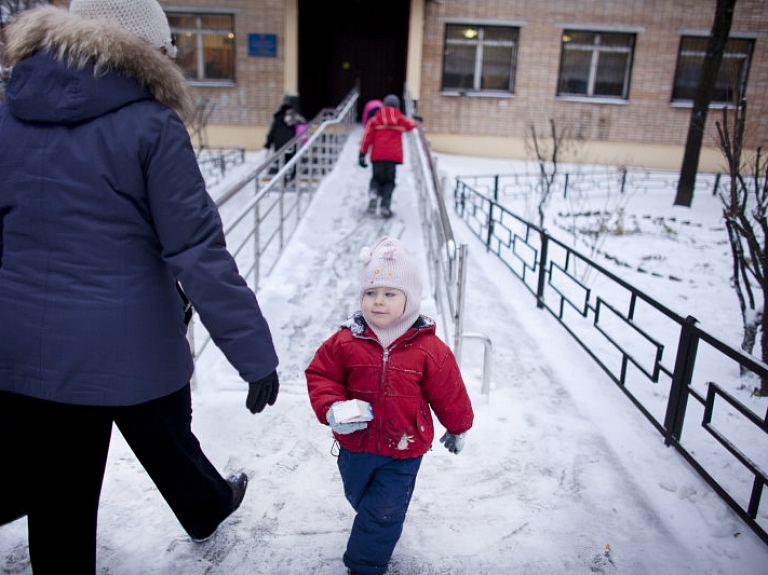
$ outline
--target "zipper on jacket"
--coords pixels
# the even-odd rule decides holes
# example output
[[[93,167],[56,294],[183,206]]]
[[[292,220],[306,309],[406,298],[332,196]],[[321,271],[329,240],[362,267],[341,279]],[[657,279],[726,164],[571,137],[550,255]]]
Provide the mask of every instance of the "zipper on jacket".
[[[389,349],[384,348],[383,352],[382,361],[382,372],[380,382],[380,392],[382,395],[384,391],[385,373],[386,373],[389,356]]]
[[[382,367],[379,393],[381,398],[385,398],[384,389],[384,385],[386,378],[387,365],[388,363],[390,350],[387,348],[383,348],[382,363]],[[382,453],[382,448],[381,441],[384,440],[383,433],[383,424],[380,417],[378,423],[378,443],[377,452]]]

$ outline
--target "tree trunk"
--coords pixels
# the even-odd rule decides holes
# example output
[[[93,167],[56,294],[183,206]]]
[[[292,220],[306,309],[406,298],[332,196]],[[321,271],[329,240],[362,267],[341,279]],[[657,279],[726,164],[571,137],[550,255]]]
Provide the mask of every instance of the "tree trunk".
[[[709,106],[722,60],[724,49],[730,31],[736,0],[717,0],[715,16],[699,81],[691,115],[682,165],[674,205],[690,207],[692,203],[696,177],[706,121]]]
[[[763,313],[761,319],[761,331],[760,338],[762,357],[764,363],[768,357],[768,312],[768,308],[764,307],[768,304],[768,295],[764,291],[763,304]],[[768,378],[762,377],[760,380],[760,387],[755,389],[754,394],[760,396],[768,396]]]

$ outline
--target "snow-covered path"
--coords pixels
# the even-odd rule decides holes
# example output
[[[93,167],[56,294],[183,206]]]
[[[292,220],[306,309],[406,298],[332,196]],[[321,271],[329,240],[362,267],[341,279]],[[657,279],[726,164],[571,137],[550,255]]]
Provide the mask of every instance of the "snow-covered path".
[[[402,575],[564,575],[600,573],[630,575],[765,575],[768,571],[768,550],[660,437],[627,400],[587,359],[506,270],[483,252],[477,241],[456,221],[457,240],[470,246],[465,330],[486,334],[493,342],[493,384],[490,396],[480,394],[483,350],[479,343],[465,342],[462,365],[476,412],[476,424],[461,455],[451,455],[438,444],[424,459],[402,539],[396,549],[390,573]],[[119,434],[115,431],[100,512],[99,573],[113,575],[158,574],[343,575],[342,556],[353,514],[342,494],[328,428],[317,423],[307,401],[303,371],[318,346],[356,306],[355,260],[360,248],[387,233],[404,239],[418,255],[424,253],[414,185],[407,166],[399,168],[391,220],[364,215],[369,171],[356,166],[358,131],[351,136],[335,170],[325,180],[279,264],[264,281],[258,297],[273,330],[281,361],[281,392],[276,405],[255,416],[245,410],[245,385],[211,345],[199,359],[193,428],[213,462],[225,472],[246,470],[251,480],[242,508],[208,542],[198,545],[188,539]],[[0,573],[29,573],[24,520],[0,528]],[[63,470],[50,469],[52,482]]]

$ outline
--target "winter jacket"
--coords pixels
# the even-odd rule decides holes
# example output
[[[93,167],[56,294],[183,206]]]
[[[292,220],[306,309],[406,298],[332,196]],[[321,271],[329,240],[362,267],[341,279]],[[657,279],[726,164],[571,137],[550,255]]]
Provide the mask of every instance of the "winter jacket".
[[[266,138],[265,148],[273,147],[276,152],[278,150],[299,133],[298,128],[301,124],[306,124],[306,119],[293,108],[284,104],[274,113],[272,122]]]
[[[272,372],[278,363],[268,326],[252,290],[246,285],[227,249],[217,208],[207,193],[186,128],[179,115],[190,109],[183,76],[174,62],[142,40],[102,21],[80,19],[59,8],[47,7],[23,13],[8,30],[6,55],[14,66],[4,103],[0,110],[0,389],[63,403],[93,405],[133,405],[167,395],[189,383],[193,366],[176,279],[182,285],[211,336],[245,381],[256,381]]]
[[[449,348],[437,337],[434,321],[422,315],[406,333],[384,350],[359,311],[338,331],[323,343],[305,371],[311,405],[318,420],[325,425],[327,412],[335,402],[356,398],[370,402],[374,417],[365,429],[344,435],[334,434],[339,444],[348,450],[402,458],[416,457],[428,451],[434,438],[434,429],[431,410],[448,431],[454,434],[466,432],[473,425],[473,410],[455,358]]]
[[[378,111],[365,125],[359,153],[364,155],[371,151],[371,161],[393,161],[400,164],[403,162],[402,134],[415,128],[418,123],[414,120],[406,117],[395,107],[387,106]]]

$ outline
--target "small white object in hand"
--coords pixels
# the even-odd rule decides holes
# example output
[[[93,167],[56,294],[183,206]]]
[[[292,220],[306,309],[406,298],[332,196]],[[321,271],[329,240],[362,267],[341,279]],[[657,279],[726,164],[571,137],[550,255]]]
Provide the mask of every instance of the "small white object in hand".
[[[333,409],[334,420],[339,423],[363,422],[373,420],[373,414],[371,406],[368,402],[357,399],[354,399],[334,404]]]

